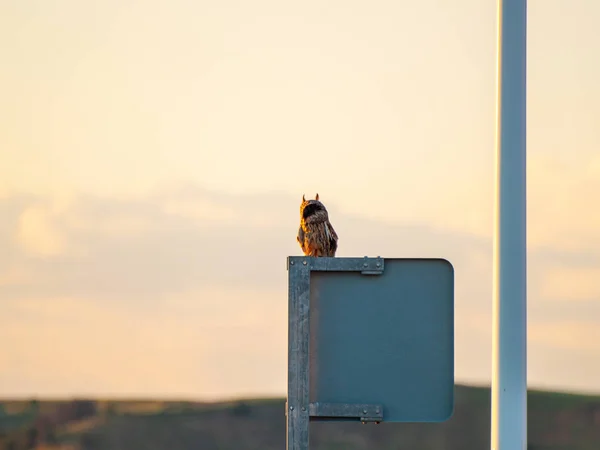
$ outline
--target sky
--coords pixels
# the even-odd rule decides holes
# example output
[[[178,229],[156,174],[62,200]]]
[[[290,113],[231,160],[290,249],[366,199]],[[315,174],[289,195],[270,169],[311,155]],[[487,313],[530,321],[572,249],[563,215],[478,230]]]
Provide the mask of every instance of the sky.
[[[0,397],[60,396],[216,398],[285,395],[287,367],[287,256],[301,254],[295,238],[301,197],[319,193],[340,238],[338,256],[441,257],[451,260],[455,270],[455,361],[457,382],[487,385],[491,378],[492,249],[495,128],[496,2],[491,0],[343,1],[290,3],[273,1],[107,0],[103,2],[6,0],[0,2],[0,252]],[[594,0],[530,0],[528,18],[528,382],[531,387],[600,393],[600,153],[600,59],[600,3]]]

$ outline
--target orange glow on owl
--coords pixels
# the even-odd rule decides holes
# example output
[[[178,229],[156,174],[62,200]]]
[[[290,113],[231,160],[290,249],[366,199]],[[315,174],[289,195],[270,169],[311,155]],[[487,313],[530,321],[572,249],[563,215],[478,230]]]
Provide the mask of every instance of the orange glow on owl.
[[[327,209],[319,199],[318,192],[314,200],[306,200],[304,194],[300,207],[300,226],[298,231],[297,240],[305,256],[326,257],[334,257],[338,246],[338,236],[329,220]]]

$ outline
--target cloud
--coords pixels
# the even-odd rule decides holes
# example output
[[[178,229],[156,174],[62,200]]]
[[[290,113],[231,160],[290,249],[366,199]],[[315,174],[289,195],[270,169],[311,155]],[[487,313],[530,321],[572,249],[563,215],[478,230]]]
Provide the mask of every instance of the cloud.
[[[597,322],[588,320],[570,320],[556,320],[530,324],[528,331],[528,337],[533,345],[538,343],[553,349],[562,349],[570,351],[574,351],[596,357],[600,356],[600,347],[597,342],[600,342],[600,328]]]
[[[600,266],[590,268],[574,267],[563,267],[553,268],[547,271],[540,294],[545,298],[561,298],[573,300],[586,300],[592,298],[600,299]]]
[[[60,201],[52,197],[13,195],[0,202],[0,244],[7,250],[0,255],[0,338],[5,342],[19,342],[19,346],[6,346],[0,349],[0,395],[40,393],[87,393],[111,395],[158,395],[210,397],[285,393],[287,338],[287,285],[286,256],[300,253],[295,238],[298,222],[298,200],[281,193],[231,194],[190,186],[159,189],[145,196],[118,198],[83,195]],[[456,375],[459,380],[477,381],[490,380],[492,239],[415,223],[391,223],[343,213],[334,202],[327,205],[340,239],[339,256],[444,257],[454,264],[456,281]],[[600,268],[600,248],[591,246],[582,251],[537,245],[529,250],[529,319],[531,334],[530,351],[537,355],[549,353],[564,360],[586,333],[573,331],[597,312],[593,276]],[[53,252],[32,251],[19,238],[24,212],[34,210],[35,227],[46,226],[46,236],[61,236]],[[541,368],[550,363],[540,357],[532,371],[534,383],[546,380]],[[595,382],[592,376],[580,372],[574,376],[579,384],[591,389]],[[598,349],[594,341],[580,347],[582,355],[595,355]],[[569,385],[569,377],[552,381]]]
[[[28,297],[41,288],[50,296],[75,295],[87,296],[91,291],[97,297],[115,300],[133,296],[141,297],[145,301],[157,301],[164,295],[189,290],[199,286],[242,286],[246,288],[281,289],[286,284],[285,258],[291,254],[298,254],[299,250],[295,239],[298,223],[296,202],[281,195],[252,195],[242,196],[215,194],[197,188],[187,188],[180,192],[127,200],[117,200],[88,196],[79,198],[61,214],[50,216],[44,209],[44,199],[37,199],[39,215],[44,218],[44,225],[64,239],[63,252],[55,253],[52,258],[36,258],[24,252],[12,257],[12,262],[24,261],[30,274],[37,279],[36,285],[9,285],[5,293],[14,298]],[[444,232],[419,225],[394,225],[342,214],[332,204],[331,209],[340,238],[340,256],[360,255],[448,257],[455,264],[464,264],[474,255],[482,257],[490,247],[486,240],[456,233]],[[167,207],[178,202],[197,205],[207,211],[204,205],[219,204],[221,210],[229,211],[228,217],[217,220],[207,220],[203,217]],[[45,200],[47,209],[51,208],[51,200]]]
[[[45,256],[49,256],[61,254],[64,250],[64,238],[55,228],[52,223],[49,213],[45,208],[37,206],[33,206],[28,208],[20,214],[18,230],[16,234],[17,240],[22,247],[29,253]]]
[[[570,152],[574,154],[561,157],[555,154],[546,155],[536,154],[530,169],[531,173],[528,182],[528,204],[529,228],[528,239],[531,245],[567,251],[586,252],[588,248],[600,249],[600,211],[595,206],[600,188],[600,158],[594,153]]]
[[[160,386],[167,387],[177,374],[190,368],[190,358],[181,357],[189,353],[201,356],[206,343],[200,339],[190,339],[190,329],[174,326],[168,316],[161,321],[148,319],[142,313],[132,317],[127,308],[108,307],[96,302],[81,298],[44,298],[32,300],[21,300],[8,305],[9,315],[13,320],[7,319],[6,310],[2,317],[3,339],[20,344],[2,352],[2,380],[4,395],[44,392],[56,395],[67,386],[76,391],[133,391]]]
[[[285,368],[277,364],[285,355],[285,341],[277,338],[285,329],[285,312],[281,308],[265,308],[263,294],[244,292],[245,298],[253,308],[223,309],[206,301],[207,297],[216,302],[231,301],[231,292],[222,290],[190,293],[159,308],[132,310],[129,305],[106,305],[90,299],[48,298],[15,301],[3,305],[0,334],[4,342],[19,342],[18,346],[4,347],[0,353],[0,395],[62,395],[74,393],[126,396],[137,395],[221,397],[236,389],[241,392],[268,392],[273,383],[285,383]],[[240,373],[247,373],[246,384],[232,382],[232,378]],[[265,327],[264,320],[272,326]]]
[[[555,311],[551,314],[552,318],[537,320],[529,320],[528,327],[528,376],[529,384],[542,388],[561,388],[571,391],[600,392],[597,375],[600,368],[598,361],[600,360],[600,327],[598,321],[600,306],[597,298],[576,314],[563,304],[558,308],[554,305]]]

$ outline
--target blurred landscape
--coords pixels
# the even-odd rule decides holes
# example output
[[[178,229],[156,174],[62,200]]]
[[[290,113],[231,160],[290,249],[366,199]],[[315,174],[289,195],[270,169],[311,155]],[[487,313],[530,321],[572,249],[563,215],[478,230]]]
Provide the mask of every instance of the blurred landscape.
[[[0,450],[86,450],[191,449],[214,450],[280,450],[285,448],[285,399],[258,399],[211,403],[179,401],[71,399],[60,401],[31,399],[0,402]],[[390,450],[476,450],[489,448],[490,388],[459,386],[455,388],[455,414],[448,422],[437,424],[403,424],[311,423],[311,450],[363,450],[367,449]],[[598,450],[600,446],[600,397],[530,390],[528,397],[528,450]]]

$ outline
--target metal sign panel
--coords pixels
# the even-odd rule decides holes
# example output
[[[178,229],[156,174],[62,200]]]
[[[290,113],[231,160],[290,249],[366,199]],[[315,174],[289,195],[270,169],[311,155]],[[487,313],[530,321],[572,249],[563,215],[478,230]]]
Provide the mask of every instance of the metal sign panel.
[[[444,259],[387,259],[383,261],[384,270],[378,275],[367,276],[357,271],[312,271],[310,275],[309,344],[309,402],[320,404],[362,404],[381,405],[384,422],[440,422],[448,419],[453,411],[454,373],[454,277],[452,265]]]
[[[363,422],[439,422],[448,419],[453,413],[454,371],[454,274],[452,265],[444,259],[385,259],[381,258],[289,257],[288,312],[288,392],[286,405],[288,450],[309,450],[309,421],[314,420],[359,420]]]
[[[309,450],[309,421],[314,420],[359,420],[363,422],[441,422],[451,417],[454,404],[454,271],[451,264],[443,259],[323,258],[292,256],[288,258],[288,392],[286,405],[288,450]]]

